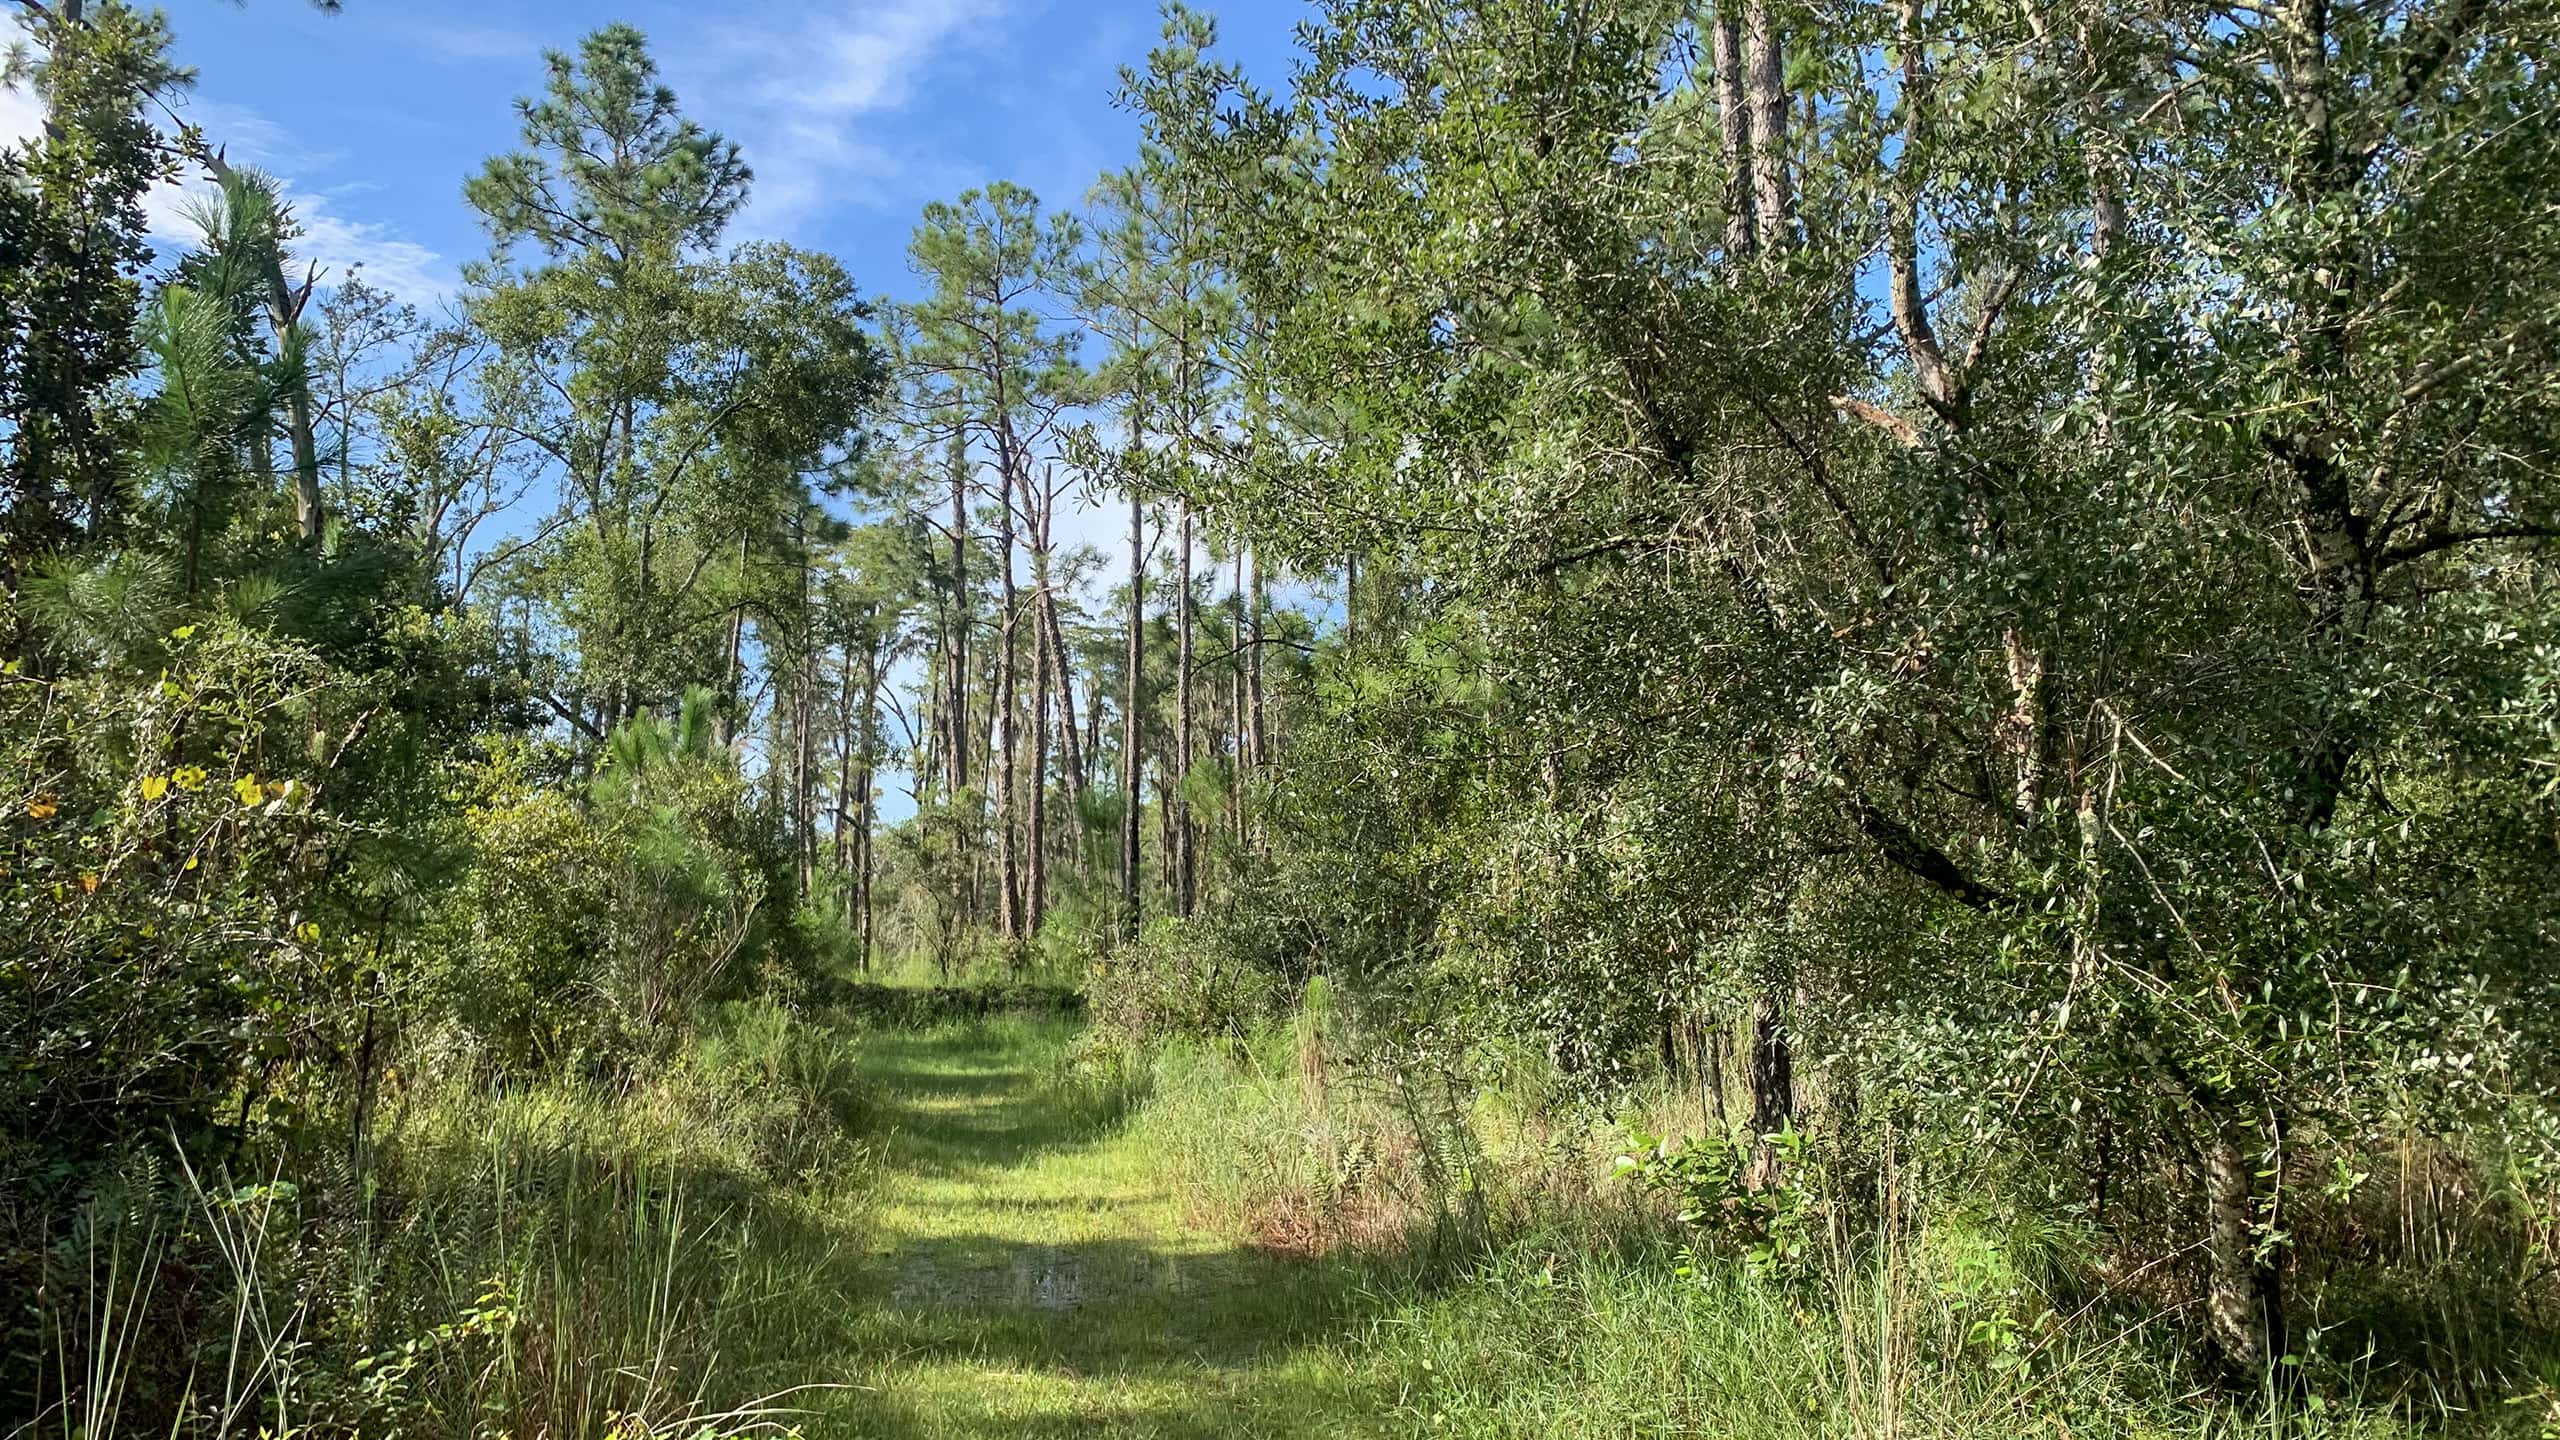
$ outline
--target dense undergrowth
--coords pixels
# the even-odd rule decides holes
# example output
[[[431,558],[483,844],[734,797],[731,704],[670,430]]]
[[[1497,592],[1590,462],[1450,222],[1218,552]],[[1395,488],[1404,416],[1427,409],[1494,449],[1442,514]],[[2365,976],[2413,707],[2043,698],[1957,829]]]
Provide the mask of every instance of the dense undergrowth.
[[[813,1358],[829,1353],[845,1319],[823,1292],[851,1274],[851,1230],[870,1171],[849,1030],[754,1003],[711,1015],[674,1064],[650,1082],[620,1088],[568,1077],[495,1087],[427,1074],[408,1076],[363,1155],[311,1156],[265,1177],[187,1170],[179,1186],[163,1170],[188,1164],[140,1156],[53,1245],[47,1282],[33,1309],[39,1408],[20,1433],[91,1438],[174,1433],[639,1436],[749,1423],[765,1400],[808,1382]]]
[[[2489,1314],[2463,1257],[2497,1245],[2434,1213],[2436,1263],[2347,1276],[2307,1294],[2308,1357],[2290,1393],[2231,1394],[2138,1276],[2112,1275],[2082,1225],[2013,1199],[2034,1157],[1991,1154],[1956,1174],[1914,1148],[1857,1159],[1790,1142],[1784,1173],[1753,1189],[1697,1077],[1658,1075],[1607,1104],[1561,1103],[1536,1056],[1488,1055],[1470,1079],[1382,1065],[1354,1007],[1318,982],[1285,1010],[1208,1037],[1113,1030],[1057,1014],[1056,991],[1021,985],[942,993],[917,983],[860,1007],[736,1003],[705,1012],[673,1062],[642,1084],[562,1077],[501,1086],[400,1073],[368,1149],[285,1175],[159,1174],[142,1158],[55,1242],[40,1335],[57,1405],[17,1433],[71,1437],[162,1434],[182,1411],[205,1433],[622,1436],[1031,1433],[1094,1404],[1086,1386],[1206,1386],[1215,1369],[1150,1382],[1139,1352],[1179,1313],[1185,1352],[1254,1354],[1287,1384],[1240,1394],[1230,1433],[1133,1411],[1124,1433],[1683,1434],[1746,1437],[2263,1437],[2546,1436],[2557,1422],[2533,1306]],[[1062,1243],[1036,1215],[1107,1173],[1169,1191],[1199,1236],[1210,1297],[1157,1293],[1152,1259],[1060,1305],[908,1291],[918,1259],[878,1249],[884,1186],[949,1171],[988,1207],[974,1225],[1027,1205],[1022,1246]],[[889,1109],[884,1082],[975,1096],[975,1082],[881,1070],[892,1054],[1030,1069],[1008,1124]],[[1020,1325],[1036,1388],[976,1354],[986,1324]],[[1102,1225],[1127,1197],[1092,1195]],[[1107,1142],[1107,1170],[1071,1158]]]
[[[2409,1227],[2407,1260],[2345,1269],[2306,1289],[2303,1355],[2263,1393],[2236,1393],[2216,1383],[2215,1361],[2142,1276],[2112,1272],[2085,1207],[2052,1206],[2035,1155],[1841,1154],[1791,1138],[1784,1172],[1756,1188],[1698,1078],[1658,1075],[1608,1104],[1558,1104],[1542,1061],[1517,1054],[1489,1060],[1490,1084],[1385,1068],[1353,1058],[1376,1051],[1319,982],[1295,1011],[1214,1038],[1156,1041],[1139,1061],[1090,1036],[1084,1067],[1142,1077],[1148,1098],[1131,1122],[1187,1181],[1202,1212],[1280,1252],[1360,1265],[1373,1296],[1358,1349],[1415,1433],[1521,1436],[1676,1434],[1749,1437],[2280,1436],[2549,1435],[2557,1423],[2547,1292],[2482,1282],[2481,1264],[2524,1263],[2510,1281],[2548,1278],[2498,1206],[2451,1209],[2372,1177],[2304,1224]]]

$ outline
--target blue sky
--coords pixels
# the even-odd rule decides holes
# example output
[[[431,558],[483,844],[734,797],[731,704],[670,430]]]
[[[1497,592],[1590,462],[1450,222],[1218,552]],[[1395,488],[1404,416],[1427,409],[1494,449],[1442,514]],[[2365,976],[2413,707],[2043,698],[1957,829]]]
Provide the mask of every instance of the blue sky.
[[[186,110],[218,143],[287,180],[306,228],[303,251],[337,269],[362,261],[371,282],[422,301],[455,284],[460,263],[484,252],[485,242],[459,193],[464,177],[517,139],[511,100],[540,86],[542,50],[572,47],[583,33],[617,19],[640,26],[688,114],[740,143],[759,180],[739,232],[834,251],[867,290],[900,296],[912,290],[903,248],[921,205],[995,178],[1025,183],[1052,205],[1074,204],[1099,172],[1128,161],[1135,125],[1110,103],[1118,66],[1141,58],[1159,30],[1154,0],[874,0],[833,4],[727,3],[351,0],[333,17],[294,0],[179,0],[170,10],[180,58],[201,74]],[[1209,7],[1221,21],[1221,47],[1266,83],[1285,78],[1292,27],[1306,12],[1298,0],[1242,0]]]
[[[875,0],[814,5],[646,0],[345,0],[341,15],[320,14],[302,0],[175,0],[169,6],[179,59],[199,74],[180,111],[238,160],[280,178],[303,230],[294,251],[339,279],[359,265],[367,281],[433,312],[458,291],[462,264],[487,253],[487,241],[460,190],[487,157],[519,145],[513,99],[540,89],[545,49],[572,49],[585,32],[619,19],[639,26],[687,115],[739,144],[758,178],[733,238],[776,238],[838,254],[867,294],[914,295],[905,246],[923,204],[999,178],[1031,186],[1050,207],[1076,207],[1098,175],[1135,157],[1136,123],[1111,103],[1119,66],[1139,62],[1161,29],[1155,0]],[[1234,0],[1200,5],[1220,20],[1220,52],[1266,86],[1284,83],[1305,0]],[[1115,499],[1092,497],[1060,514],[1059,540],[1117,550],[1127,523]],[[34,132],[42,116],[31,96],[0,90],[0,142]],[[194,238],[180,194],[154,197],[154,231],[174,241]],[[909,809],[895,779],[883,807],[893,821]],[[1279,592],[1293,604],[1309,600],[1283,578]],[[494,542],[513,515],[479,537]]]

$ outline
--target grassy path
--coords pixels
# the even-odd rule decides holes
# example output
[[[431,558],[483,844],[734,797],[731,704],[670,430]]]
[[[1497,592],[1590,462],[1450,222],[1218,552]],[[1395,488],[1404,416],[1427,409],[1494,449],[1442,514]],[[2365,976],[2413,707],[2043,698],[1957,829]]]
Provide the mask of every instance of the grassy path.
[[[1355,1277],[1342,1265],[1278,1258],[1201,1227],[1187,1212],[1164,1155],[1147,1147],[1142,1133],[1051,1079],[1074,1028],[1067,1022],[1002,1021],[922,1030],[881,1028],[866,1034],[863,1063],[886,1110],[885,1187],[868,1225],[870,1285],[856,1335],[867,1394],[856,1433],[883,1436],[1334,1436],[1390,1433],[1373,1418],[1388,1401],[1363,1389],[1341,1337],[1352,1320]]]

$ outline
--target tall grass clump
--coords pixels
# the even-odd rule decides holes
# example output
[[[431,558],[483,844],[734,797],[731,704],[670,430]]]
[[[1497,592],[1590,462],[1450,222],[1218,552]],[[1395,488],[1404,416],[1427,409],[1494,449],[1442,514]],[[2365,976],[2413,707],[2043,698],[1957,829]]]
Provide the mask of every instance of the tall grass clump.
[[[71,1436],[395,1433],[406,1436],[694,1436],[785,1428],[798,1407],[829,1403],[820,1357],[841,1345],[871,1153],[855,1132],[865,1111],[848,1035],[760,1001],[713,1011],[664,1069],[626,1087],[572,1074],[501,1087],[427,1074],[407,1079],[362,1154],[303,1157],[294,1180],[185,1172],[184,1204],[94,1204],[60,1250],[51,1304],[54,1374],[30,1434]],[[172,1333],[195,1337],[181,1354],[167,1347]],[[137,1183],[132,1197],[170,1193]]]

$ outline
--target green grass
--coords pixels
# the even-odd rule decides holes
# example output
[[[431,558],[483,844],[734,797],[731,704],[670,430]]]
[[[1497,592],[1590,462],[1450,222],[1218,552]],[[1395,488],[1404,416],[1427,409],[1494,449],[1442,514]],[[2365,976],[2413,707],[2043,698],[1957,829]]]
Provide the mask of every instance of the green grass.
[[[1706,1436],[1750,1440],[2391,1440],[2426,1434],[2560,1434],[2560,1388],[2450,1416],[2405,1386],[2395,1404],[2323,1378],[2318,1410],[2271,1415],[2215,1395],[2169,1342],[2175,1319],[2080,1304],[2065,1242],[1952,1211],[1916,1217],[1891,1235],[1827,1238],[1813,1263],[1780,1280],[1723,1257],[1688,1266],[1670,1229],[1607,1171],[1596,1133],[1551,1127],[1515,1095],[1462,1096],[1491,1153],[1427,1136],[1449,1113],[1334,1063],[1309,1022],[1275,1028],[1248,1046],[1173,1044],[1140,1059],[1096,1044],[1070,1015],[1015,1015],[914,1025],[753,1005],[711,1015],[678,1062],[621,1093],[563,1081],[490,1092],[421,1080],[387,1123],[375,1185],[398,1202],[350,1210],[326,1186],[206,1211],[235,1249],[261,1249],[260,1348],[292,1360],[290,1419],[321,1422],[306,1432],[645,1440],[797,1430],[810,1440],[856,1437]],[[1486,1199],[1492,1225],[1451,1244],[1428,1179],[1458,1164]],[[58,1418],[41,1435],[172,1434],[134,1414]]]
[[[866,1223],[873,1275],[859,1305],[850,1377],[867,1390],[809,1425],[809,1433],[875,1436],[1267,1436],[1379,1434],[1385,1399],[1359,1377],[1358,1357],[1343,1344],[1358,1315],[1360,1271],[1347,1263],[1276,1257],[1194,1214],[1181,1181],[1111,1093],[1073,1081],[1062,1064],[1077,1030],[1070,1021],[1002,1019],[981,1024],[867,1032],[862,1054],[885,1140],[877,1202]]]
[[[1506,1220],[1483,1250],[1413,1250],[1431,1230],[1415,1172],[1429,1143],[1382,1088],[1314,1065],[1300,1029],[1284,1028],[1245,1048],[1176,1045],[1148,1057],[1134,1086],[1078,1080],[1078,1022],[1054,1017],[863,1032],[859,1049],[881,1169],[864,1225],[868,1275],[852,1325],[845,1391],[806,1427],[815,1436],[1696,1436],[1754,1440],[2397,1440],[2431,1432],[2532,1434],[2539,1410],[2447,1417],[2418,1402],[2363,1401],[2332,1388],[2312,1412],[2263,1412],[2218,1396],[2140,1314],[2099,1309],[2060,1313],[2040,1291],[2038,1244],[1955,1215],[1831,1248],[1809,1271],[1781,1281],[1720,1260],[1687,1275],[1674,1238],[1618,1189],[1554,1191],[1554,1158],[1517,1136],[1480,1162]],[[1257,1243],[1256,1228],[1304,1250],[1311,1237],[1340,1247],[1308,1259]],[[1478,1096],[1475,1119],[1490,1130],[1510,1104]]]

